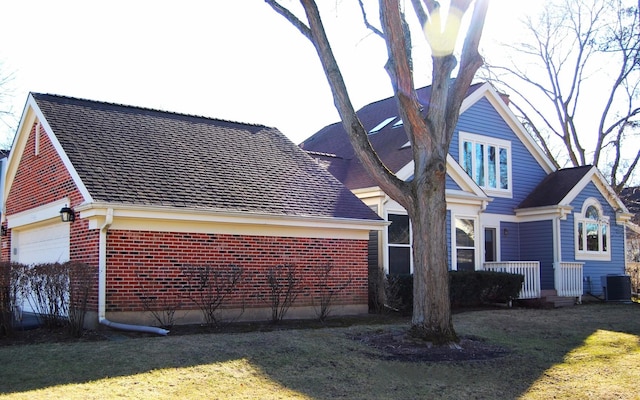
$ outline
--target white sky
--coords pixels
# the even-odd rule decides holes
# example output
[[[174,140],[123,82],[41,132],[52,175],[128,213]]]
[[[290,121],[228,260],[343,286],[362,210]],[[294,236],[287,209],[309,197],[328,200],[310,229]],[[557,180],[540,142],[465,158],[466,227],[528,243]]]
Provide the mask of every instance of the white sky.
[[[48,93],[144,107],[277,127],[296,144],[325,126],[338,120],[329,89],[313,47],[299,32],[261,0],[114,0],[107,2],[79,0],[0,0],[0,51],[1,73],[14,72],[13,112],[19,119],[29,91]],[[389,81],[383,69],[386,53],[381,40],[360,25],[356,0],[320,0],[328,7],[323,15],[333,41],[336,54],[356,108],[391,95]],[[488,52],[495,48],[494,41],[514,34],[519,16],[538,8],[541,1],[513,0],[491,0],[482,46]],[[14,132],[0,127],[0,144],[10,144]],[[424,74],[416,79],[418,84],[428,84],[429,76]]]

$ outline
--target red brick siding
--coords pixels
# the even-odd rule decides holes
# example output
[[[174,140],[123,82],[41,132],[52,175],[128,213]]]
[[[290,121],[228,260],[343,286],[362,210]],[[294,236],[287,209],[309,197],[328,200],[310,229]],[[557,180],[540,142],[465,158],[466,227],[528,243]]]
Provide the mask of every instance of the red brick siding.
[[[223,268],[232,264],[243,268],[245,272],[239,293],[231,298],[226,306],[269,307],[264,297],[268,292],[267,269],[284,264],[292,264],[299,270],[305,292],[299,295],[296,304],[301,306],[318,304],[320,296],[319,282],[322,268],[330,262],[333,267],[328,285],[335,290],[351,279],[349,286],[334,297],[332,304],[367,304],[367,240],[347,240],[174,233],[131,231],[108,231],[107,260],[107,311],[143,311],[140,296],[158,296],[158,305],[179,304],[185,309],[196,308],[188,299],[187,291],[190,284],[183,272],[183,266],[210,265],[215,268]],[[68,197],[72,208],[84,202],[81,194],[44,131],[40,129],[39,155],[35,155],[35,123],[29,137],[6,203],[7,216]],[[76,214],[76,221],[71,224],[70,260],[87,263],[97,277],[87,309],[97,311],[97,282],[99,230],[89,230],[87,221],[80,220]],[[8,236],[2,237],[2,260],[10,260],[10,231]]]
[[[39,154],[35,155],[35,146],[36,124],[34,124],[26,144],[7,199],[6,208],[7,215],[11,215],[68,197],[71,201],[71,207],[81,203],[83,199],[72,178],[41,126],[39,133]]]
[[[75,207],[84,201],[82,195],[73,181],[71,176],[42,127],[37,133],[39,137],[39,150],[37,156],[35,152],[35,138],[37,124],[34,124],[29,135],[8,196],[6,204],[7,216],[66,198],[70,198],[70,207]],[[71,224],[71,237],[70,260],[86,263],[92,268],[97,277],[98,253],[98,230],[88,230],[88,222],[80,220],[76,214],[76,221]],[[2,260],[11,260],[11,230],[8,235],[2,238]],[[89,307],[97,310],[97,280],[89,302]]]
[[[169,233],[134,231],[109,231],[107,257],[107,311],[139,311],[143,309],[140,297],[154,296],[158,305],[166,304],[179,305],[186,309],[195,308],[189,299],[188,290],[193,290],[192,284],[183,271],[184,267],[209,265],[219,270],[232,265],[244,268],[244,277],[237,293],[230,297],[225,307],[240,307],[243,303],[247,307],[268,307],[265,297],[269,290],[267,279],[267,270],[278,265],[290,264],[295,266],[302,280],[301,286],[305,291],[297,297],[296,306],[318,305],[321,289],[318,285],[323,267],[329,263],[333,265],[328,284],[330,288],[336,289],[351,279],[349,286],[335,297],[331,304],[367,304],[367,240],[318,239],[184,233]]]

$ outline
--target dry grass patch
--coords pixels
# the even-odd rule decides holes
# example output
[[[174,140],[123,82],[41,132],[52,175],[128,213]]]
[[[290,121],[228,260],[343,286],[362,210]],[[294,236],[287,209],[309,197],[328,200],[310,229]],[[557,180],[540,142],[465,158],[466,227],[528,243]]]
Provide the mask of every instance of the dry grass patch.
[[[458,333],[508,351],[495,358],[472,361],[408,361],[390,358],[384,349],[367,344],[362,338],[368,335],[400,331],[408,325],[364,325],[339,328],[286,330],[281,331],[156,337],[80,343],[61,343],[0,347],[0,399],[82,398],[165,399],[173,398],[262,399],[360,399],[421,398],[460,399],[637,398],[636,388],[640,375],[636,366],[640,364],[640,305],[597,304],[556,310],[505,309],[470,312],[454,315],[454,322]]]

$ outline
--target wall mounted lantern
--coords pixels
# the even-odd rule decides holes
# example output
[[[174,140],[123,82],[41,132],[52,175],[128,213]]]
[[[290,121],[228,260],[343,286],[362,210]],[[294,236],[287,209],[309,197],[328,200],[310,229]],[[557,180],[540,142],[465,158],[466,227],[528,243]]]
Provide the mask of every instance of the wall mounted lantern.
[[[60,211],[61,218],[62,222],[73,222],[75,219],[75,214],[74,210],[65,205]]]

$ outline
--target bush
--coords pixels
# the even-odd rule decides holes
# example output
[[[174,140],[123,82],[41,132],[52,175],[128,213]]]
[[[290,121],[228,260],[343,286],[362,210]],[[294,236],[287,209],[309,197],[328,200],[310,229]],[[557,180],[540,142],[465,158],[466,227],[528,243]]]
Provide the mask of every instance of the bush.
[[[524,275],[486,271],[449,271],[451,308],[474,307],[494,303],[507,303],[517,298],[524,281]],[[389,306],[404,314],[412,312],[413,300],[413,275],[388,275],[387,280],[387,297]]]
[[[450,271],[450,296],[452,307],[471,307],[489,303],[507,303],[518,297],[524,281],[524,275],[487,271]]]
[[[391,274],[386,277],[386,283],[385,292],[387,300],[387,307],[391,309],[399,312],[402,314],[409,314],[412,312],[413,302],[413,275],[409,274]]]
[[[206,326],[212,327],[219,327],[223,321],[219,315],[220,310],[228,300],[239,292],[239,287],[243,281],[245,276],[244,268],[232,264],[217,266],[206,264],[208,265],[190,265],[182,268],[182,272],[187,279],[188,283],[188,288],[187,297],[202,311]],[[160,321],[168,322],[173,320],[173,313],[166,316],[170,319],[160,319]],[[241,315],[244,311],[244,301],[240,313]]]

